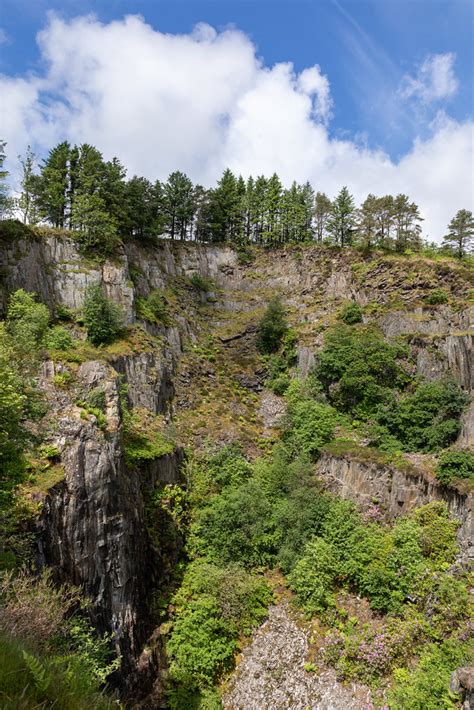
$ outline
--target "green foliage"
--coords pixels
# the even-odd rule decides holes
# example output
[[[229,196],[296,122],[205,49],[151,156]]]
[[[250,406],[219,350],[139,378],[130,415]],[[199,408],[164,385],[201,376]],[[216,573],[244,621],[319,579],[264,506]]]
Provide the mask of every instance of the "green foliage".
[[[220,495],[213,496],[207,505],[198,511],[191,533],[191,545],[194,553],[204,555],[217,564],[225,565],[233,563],[255,566],[267,564],[270,560],[273,546],[270,503],[260,492],[256,482],[251,480],[236,488],[224,489]]]
[[[382,402],[392,401],[392,388],[402,386],[406,381],[407,377],[398,360],[407,354],[401,346],[387,343],[377,329],[367,326],[355,328],[347,325],[340,325],[327,333],[322,351],[320,352],[315,372],[322,383],[331,402],[342,411],[350,412],[362,419],[368,418]]]
[[[395,671],[395,689],[389,692],[389,699],[390,707],[394,710],[404,710],[408,708],[412,710],[435,710],[439,708],[454,709],[459,707],[459,696],[449,690],[450,677],[454,670],[468,662],[472,653],[472,646],[465,642],[460,644],[459,640],[449,639],[438,645],[432,644],[425,647],[420,656],[419,662],[414,669],[407,670],[402,668]]]
[[[11,573],[3,575],[1,588],[2,600],[2,632],[0,636],[0,701],[2,708],[13,710],[19,707],[57,707],[63,710],[84,710],[89,707],[106,708],[113,704],[100,691],[110,673],[118,667],[119,659],[111,661],[110,636],[98,637],[83,615],[77,612],[81,601],[80,592],[70,585],[54,586],[49,572],[44,572],[36,580],[23,571],[15,576]]]
[[[288,329],[284,314],[284,310],[280,298],[276,297],[270,301],[270,302],[264,315],[259,323],[256,342],[258,350],[263,354],[269,354],[277,351]]]
[[[340,420],[340,416],[336,410],[329,405],[304,396],[302,385],[295,379],[288,388],[286,396],[288,404],[287,410],[288,428],[283,437],[296,452],[314,458],[319,452],[323,445],[329,442],[332,438],[335,427]]]
[[[123,324],[121,312],[117,305],[105,297],[105,296],[99,283],[88,287],[85,297],[83,311],[84,323],[87,329],[89,339],[95,345],[109,343],[113,341],[120,334],[123,329]]]
[[[214,290],[215,286],[211,279],[208,278],[197,272],[191,276],[190,281],[191,284],[196,290],[204,292],[210,292]]]
[[[253,627],[262,622],[266,615],[266,609],[271,598],[271,594],[264,580],[250,575],[237,567],[223,568],[198,560],[189,565],[180,588],[173,598],[175,610],[171,634],[167,644],[167,651],[170,661],[169,672],[171,684],[169,699],[172,708],[180,708],[184,697],[188,698],[211,686],[223,671],[231,666],[238,644],[239,633],[250,634]]]
[[[136,409],[130,412],[124,401],[122,405],[123,413],[123,444],[125,460],[129,468],[138,467],[142,463],[149,462],[173,452],[176,447],[168,432],[163,431],[161,419],[153,417],[147,410]]]
[[[422,382],[416,388],[413,393],[407,394],[388,406],[380,408],[376,415],[380,426],[379,435],[383,438],[386,433],[394,437],[400,444],[400,448],[409,451],[438,451],[450,445],[458,436],[460,429],[460,417],[469,399],[468,395],[462,391],[458,384],[451,380],[443,381]]]
[[[446,304],[449,300],[446,292],[443,289],[437,288],[430,291],[424,300],[430,305],[435,305]]]
[[[297,563],[288,577],[289,586],[297,595],[299,601],[310,615],[324,611],[329,607],[334,605],[334,599],[333,592],[335,581],[339,574],[339,570],[335,551],[332,545],[319,538],[316,538],[305,546],[303,557]]]
[[[363,313],[361,308],[356,302],[352,302],[345,305],[342,309],[339,314],[339,319],[343,321],[346,325],[352,325],[357,323],[362,322],[363,317]]]
[[[161,290],[155,289],[146,297],[137,296],[136,303],[136,311],[137,317],[156,324],[160,324],[166,327],[171,324],[171,319],[169,313],[168,303],[164,294]]]
[[[74,345],[74,340],[69,330],[62,326],[58,325],[49,329],[46,333],[44,339],[44,346],[50,350],[54,350],[65,351],[71,349]]]
[[[11,336],[15,344],[15,347],[23,353],[28,353],[42,345],[47,329],[50,318],[49,310],[46,305],[37,302],[35,294],[25,292],[23,289],[19,289],[11,295],[7,313],[6,326],[6,330]]]
[[[465,479],[474,478],[474,455],[470,450],[456,449],[453,449],[442,452],[439,458],[436,476],[441,483],[448,485],[455,479]]]
[[[24,474],[25,464],[23,453],[28,436],[28,432],[24,425],[27,409],[27,396],[24,386],[24,381],[15,365],[14,354],[11,348],[9,339],[5,337],[4,329],[0,327],[0,511],[9,500],[14,487],[21,481]]]

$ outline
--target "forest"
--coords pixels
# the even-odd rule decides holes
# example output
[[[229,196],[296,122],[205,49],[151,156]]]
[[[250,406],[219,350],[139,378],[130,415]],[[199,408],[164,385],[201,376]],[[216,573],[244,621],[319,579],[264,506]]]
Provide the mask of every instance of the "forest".
[[[132,239],[147,244],[159,237],[210,243],[228,243],[241,250],[251,244],[275,247],[312,241],[341,247],[352,246],[368,251],[378,249],[400,253],[438,247],[422,238],[423,218],[417,205],[405,194],[376,196],[370,193],[359,207],[345,185],[332,200],[323,192],[314,190],[309,182],[284,187],[277,174],[244,178],[226,169],[214,187],[208,189],[193,183],[183,172],[173,171],[164,183],[137,176],[127,179],[125,168],[117,157],[106,162],[98,149],[88,144],[70,145],[66,140],[51,149],[47,157],[38,164],[35,155],[30,148],[19,158],[21,165],[21,187],[16,198],[8,192],[8,173],[3,169],[6,142],[0,140],[0,217],[18,216],[24,224],[46,224],[55,228],[73,230],[83,250],[103,256],[110,255],[121,242]],[[462,257],[471,250],[474,231],[473,212],[461,208],[448,225],[442,248],[447,253]]]

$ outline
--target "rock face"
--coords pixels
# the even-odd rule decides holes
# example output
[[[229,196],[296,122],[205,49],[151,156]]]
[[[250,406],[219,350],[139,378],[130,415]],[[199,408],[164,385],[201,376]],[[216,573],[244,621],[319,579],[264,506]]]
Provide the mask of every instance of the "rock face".
[[[470,666],[457,669],[452,676],[450,686],[450,690],[455,693],[460,693],[462,704],[462,710],[472,710],[474,707],[474,666]]]
[[[223,707],[227,710],[313,710],[358,710],[362,707],[366,707],[370,696],[370,690],[354,684],[347,688],[337,681],[333,669],[316,674],[305,670],[304,666],[308,649],[308,633],[292,618],[287,601],[270,608],[268,619],[256,632],[249,646],[243,651],[242,658],[223,697]]]
[[[58,435],[55,442],[60,451],[65,473],[65,479],[51,489],[45,500],[38,527],[40,563],[50,565],[58,581],[68,581],[83,588],[93,604],[93,619],[99,628],[112,632],[117,651],[122,655],[124,672],[130,669],[149,630],[148,625],[150,591],[160,572],[146,531],[144,493],[158,482],[178,481],[182,453],[178,451],[155,461],[140,477],[126,470],[121,439],[121,418],[119,394],[119,379],[113,369],[102,363],[93,361],[82,364],[77,374],[82,387],[90,390],[99,386],[105,391],[107,431],[101,431],[93,416],[89,422],[80,417],[78,409],[70,402],[50,396],[51,407],[57,406]],[[46,373],[51,374],[51,368],[46,368]]]
[[[342,497],[352,500],[363,508],[376,503],[389,519],[434,500],[446,501],[450,515],[458,520],[460,524],[458,535],[462,556],[474,562],[473,534],[474,530],[473,504],[474,500],[473,494],[462,493],[454,489],[441,486],[421,470],[402,470],[390,466],[368,461],[359,461],[352,457],[323,454],[317,464],[317,473],[327,484],[330,489]]]

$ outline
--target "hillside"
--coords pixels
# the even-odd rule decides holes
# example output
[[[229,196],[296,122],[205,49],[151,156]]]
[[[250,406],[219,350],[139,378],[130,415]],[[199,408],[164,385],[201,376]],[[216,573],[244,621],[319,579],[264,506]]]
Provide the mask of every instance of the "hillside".
[[[270,250],[256,246],[239,253],[227,246],[162,240],[146,247],[130,241],[105,261],[84,256],[67,233],[51,230],[0,231],[1,323],[0,458],[2,482],[1,515],[6,533],[1,545],[5,631],[1,658],[10,658],[12,673],[28,675],[28,686],[0,679],[1,707],[107,707],[117,696],[126,708],[262,708],[303,708],[320,701],[322,707],[457,708],[472,686],[461,673],[449,692],[452,673],[472,659],[468,574],[472,564],[473,405],[473,274],[468,261],[301,244]],[[82,613],[65,588],[55,604],[48,604],[59,584],[75,585],[90,604]],[[23,568],[52,571],[36,585],[17,572]],[[71,667],[84,682],[67,685]],[[39,621],[28,631],[28,614]]]

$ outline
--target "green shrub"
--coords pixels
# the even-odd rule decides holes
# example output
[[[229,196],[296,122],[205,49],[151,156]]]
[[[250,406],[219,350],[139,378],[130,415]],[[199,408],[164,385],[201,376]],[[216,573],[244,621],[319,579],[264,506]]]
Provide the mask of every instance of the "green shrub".
[[[137,296],[136,303],[136,311],[137,317],[156,324],[160,324],[164,326],[169,326],[171,322],[169,314],[168,305],[165,295],[159,289],[155,289],[146,297]]]
[[[439,458],[436,474],[439,481],[448,486],[455,478],[463,479],[474,478],[474,455],[470,450],[456,449],[446,451],[442,452]]]
[[[215,286],[212,280],[206,277],[201,274],[196,272],[190,277],[190,282],[193,287],[199,291],[206,292],[210,292],[214,290]]]
[[[392,389],[403,387],[408,379],[398,360],[406,355],[406,348],[385,342],[381,334],[377,329],[368,326],[355,328],[343,324],[327,332],[323,348],[319,355],[315,373],[321,382],[330,401],[339,409],[352,413],[359,418],[366,419],[370,417],[381,403],[393,401]]]
[[[253,627],[262,622],[266,615],[266,609],[271,599],[271,593],[263,579],[251,576],[238,568],[222,568],[197,560],[189,565],[180,588],[172,600],[176,610],[171,634],[167,644],[167,651],[170,661],[169,672],[172,685],[169,696],[172,706],[178,709],[177,698],[189,697],[211,686],[225,670],[231,667],[238,644],[239,634],[250,634]]]
[[[355,302],[351,302],[342,308],[339,314],[339,319],[348,325],[351,325],[362,322],[363,318],[363,313],[361,307]]]
[[[57,325],[49,329],[46,333],[44,339],[44,344],[47,349],[54,350],[65,351],[71,349],[74,345],[74,340],[69,330],[68,330],[62,326]]]
[[[105,297],[105,296],[99,283],[88,287],[86,291],[83,310],[83,317],[90,341],[95,345],[109,343],[119,336],[123,328],[123,323],[120,309],[117,305]]]
[[[443,290],[439,288],[433,290],[425,297],[424,301],[430,305],[434,305],[445,304],[448,302],[448,297],[447,293]]]
[[[288,577],[289,586],[296,594],[299,602],[309,614],[315,614],[324,611],[335,603],[333,593],[336,579],[339,573],[336,552],[330,544],[319,538],[315,539],[306,545],[303,556],[297,563]]]
[[[438,451],[450,445],[458,436],[460,429],[460,417],[469,399],[468,395],[462,391],[458,384],[451,380],[419,383],[414,392],[401,397],[398,402],[393,402],[388,406],[380,408],[376,415],[378,422],[383,428],[379,433],[379,440],[384,438],[386,433],[390,434],[400,442],[400,448],[409,451]]]
[[[6,326],[7,332],[11,335],[16,349],[24,353],[29,353],[43,344],[43,340],[46,334],[50,316],[47,306],[36,301],[36,295],[20,289],[12,294],[10,300],[7,313]]]
[[[277,351],[288,329],[284,314],[283,306],[279,298],[275,297],[270,302],[264,315],[259,323],[258,328],[256,344],[259,351],[263,354],[269,354]]]
[[[439,645],[429,644],[421,653],[418,665],[412,670],[399,669],[395,671],[395,687],[389,694],[388,699],[390,706],[394,710],[435,710],[439,708],[454,709],[459,707],[459,696],[449,691],[450,678],[455,669],[469,662],[471,650],[467,643],[460,643],[456,640],[448,639]]]
[[[274,378],[268,381],[268,386],[272,391],[276,395],[282,396],[287,390],[291,381],[289,375],[285,373],[281,373]]]
[[[297,400],[290,400],[287,411],[289,426],[283,437],[288,441],[295,452],[305,454],[313,458],[317,455],[322,447],[332,439],[335,427],[341,417],[334,408],[327,404],[308,399],[301,398]],[[289,387],[287,393],[291,391]]]

